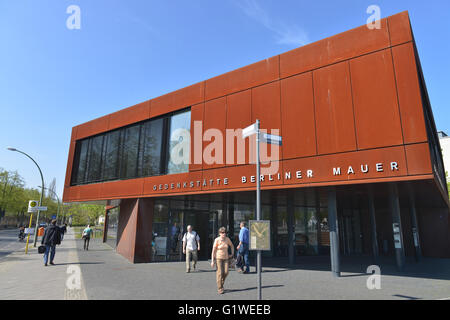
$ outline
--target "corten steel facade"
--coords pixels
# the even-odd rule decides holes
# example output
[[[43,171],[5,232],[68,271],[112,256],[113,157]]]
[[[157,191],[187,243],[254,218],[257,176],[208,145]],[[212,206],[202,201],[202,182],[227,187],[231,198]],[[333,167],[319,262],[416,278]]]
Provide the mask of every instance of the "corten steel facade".
[[[211,128],[218,128],[226,137],[226,129],[244,128],[260,119],[262,129],[278,129],[282,139],[278,173],[261,181],[262,188],[275,200],[280,193],[284,198],[288,224],[292,225],[292,208],[299,190],[315,191],[317,203],[323,202],[332,220],[350,210],[362,209],[357,237],[362,234],[365,240],[358,252],[377,255],[384,252],[398,257],[418,255],[450,258],[449,206],[441,155],[433,118],[407,11],[381,20],[381,28],[371,30],[363,26],[273,57],[76,126],[72,130],[63,200],[67,202],[120,200],[120,209],[116,250],[132,262],[148,262],[152,260],[151,247],[155,202],[162,198],[188,200],[192,197],[219,197],[225,211],[230,214],[230,198],[243,192],[255,190],[255,164],[249,164],[250,141],[246,140],[246,164],[237,164],[236,151],[233,164],[194,163],[195,152],[202,152],[208,144],[192,134],[196,121],[202,121],[202,133]],[[186,109],[190,111],[191,147],[191,164],[186,172],[81,184],[74,183],[72,178],[76,144],[87,138]],[[346,240],[339,233],[345,233],[346,224],[339,221],[339,229],[333,231],[341,241],[330,245],[345,253]],[[394,222],[400,223],[402,248],[396,250],[391,226]],[[289,227],[287,253],[292,262],[295,236]],[[270,216],[276,220],[276,206]],[[224,160],[228,153],[224,146]]]

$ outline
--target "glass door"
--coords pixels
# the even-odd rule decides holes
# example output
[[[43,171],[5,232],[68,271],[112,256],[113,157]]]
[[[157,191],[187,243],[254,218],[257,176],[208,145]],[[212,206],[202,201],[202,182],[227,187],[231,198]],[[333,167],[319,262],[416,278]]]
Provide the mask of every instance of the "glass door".
[[[167,248],[167,260],[172,261],[177,261],[177,260],[181,261],[183,259],[182,254],[182,237],[184,233],[183,222],[184,212],[181,210],[170,210],[169,217],[168,231],[167,244],[166,248]]]
[[[181,240],[188,227],[186,226],[191,225],[193,230],[199,235],[200,239],[200,243],[199,259],[206,260],[209,256],[211,252],[212,246],[210,242],[210,233],[211,235],[210,226],[210,216],[208,211],[192,210],[185,210],[184,213],[183,228],[184,232],[181,236]]]

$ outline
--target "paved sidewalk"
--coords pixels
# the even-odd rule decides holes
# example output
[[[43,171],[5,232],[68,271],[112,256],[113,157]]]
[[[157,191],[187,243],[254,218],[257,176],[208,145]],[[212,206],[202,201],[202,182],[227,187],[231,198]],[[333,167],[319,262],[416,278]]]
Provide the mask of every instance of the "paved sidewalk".
[[[342,269],[342,278],[335,279],[330,272],[329,257],[309,257],[293,268],[281,266],[264,266],[262,275],[263,299],[335,299],[339,300],[354,299],[450,299],[450,259],[426,259],[421,263],[410,263],[403,274],[399,274],[396,270],[395,265],[387,263],[381,267],[381,290],[368,290],[366,283],[369,275],[365,273],[370,262],[363,259],[349,260],[343,258]],[[79,250],[79,258],[88,299],[155,299],[200,300],[257,299],[257,275],[253,272],[247,276],[232,270],[225,282],[225,295],[217,295],[215,272],[207,261],[199,261],[197,272],[185,273],[185,262],[167,262],[140,264],[132,264],[104,243],[93,241],[88,252]]]
[[[43,255],[37,253],[37,249],[31,246],[28,256],[21,250],[0,259],[0,299],[151,299],[202,300],[257,299],[257,276],[252,266],[252,274],[243,275],[231,270],[225,284],[225,295],[217,295],[215,279],[215,271],[210,266],[208,261],[199,261],[197,272],[185,273],[185,262],[167,262],[143,264],[132,264],[115,252],[112,248],[96,239],[91,241],[89,251],[83,251],[83,240],[75,240],[73,232],[70,228],[61,246],[57,246],[55,266],[43,267]],[[381,263],[381,290],[368,290],[366,284],[369,276],[366,272],[367,266],[371,264],[370,259],[360,258],[350,259],[343,257],[341,266],[342,278],[335,278],[330,274],[329,257],[306,257],[298,259],[298,264],[291,268],[284,267],[284,260],[265,261],[263,271],[263,299],[334,299],[339,300],[362,299],[400,299],[404,300],[421,299],[450,299],[450,259],[425,259],[420,263],[408,263],[403,273],[397,272],[392,258]],[[81,281],[71,281],[77,275]],[[79,283],[80,289],[73,286]]]
[[[31,240],[28,249],[28,254],[24,254],[24,249],[13,252],[0,260],[0,299],[22,299],[26,300],[39,299],[61,300],[64,299],[85,299],[86,295],[83,287],[81,278],[81,288],[74,290],[67,290],[66,282],[71,274],[67,273],[69,265],[78,266],[78,261],[76,241],[74,238],[73,229],[69,228],[61,244],[56,247],[56,253],[54,261],[55,265],[49,265],[45,267],[43,261],[43,254],[38,254],[37,247],[35,249]],[[37,246],[41,244],[39,240]]]

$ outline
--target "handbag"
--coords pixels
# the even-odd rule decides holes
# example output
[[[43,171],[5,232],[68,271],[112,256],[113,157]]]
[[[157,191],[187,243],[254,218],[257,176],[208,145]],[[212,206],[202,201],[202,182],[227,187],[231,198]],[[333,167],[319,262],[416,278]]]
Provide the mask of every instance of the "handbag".
[[[38,247],[38,253],[41,254],[45,253],[46,249],[46,246],[42,245]]]
[[[236,262],[236,258],[232,257],[230,257],[228,262],[229,264],[229,269],[231,269],[235,270]]]

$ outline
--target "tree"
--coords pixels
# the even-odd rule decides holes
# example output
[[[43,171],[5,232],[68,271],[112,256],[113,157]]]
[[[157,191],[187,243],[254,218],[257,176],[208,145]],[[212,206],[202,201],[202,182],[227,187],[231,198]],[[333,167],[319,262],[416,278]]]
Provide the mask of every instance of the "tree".
[[[17,171],[6,171],[0,167],[0,219],[6,215],[6,212],[15,212],[19,209],[20,211],[20,201],[22,192],[24,185],[23,178],[19,175]]]
[[[95,225],[98,220],[99,216],[104,215],[104,206],[99,205],[87,204],[71,203],[68,209],[65,210],[67,216],[72,216],[72,225],[86,225],[88,224]]]

